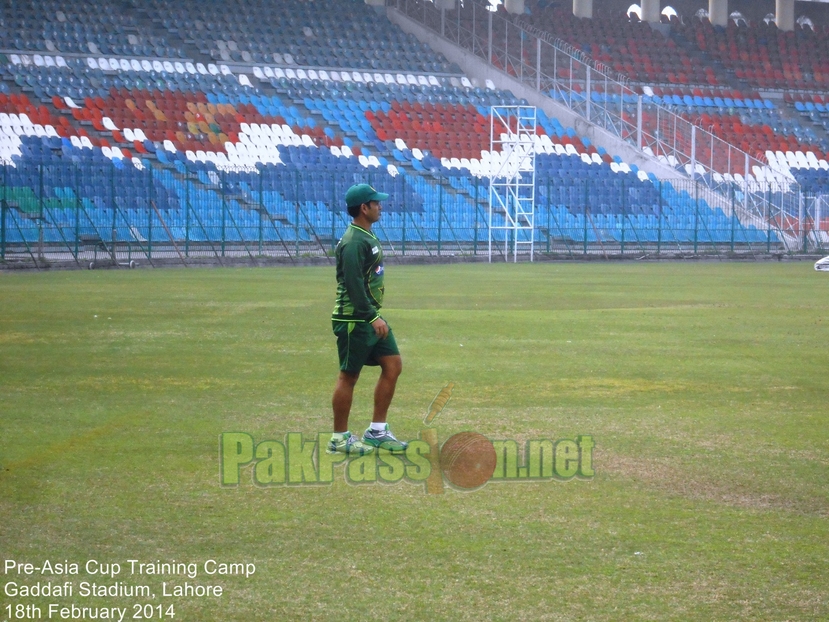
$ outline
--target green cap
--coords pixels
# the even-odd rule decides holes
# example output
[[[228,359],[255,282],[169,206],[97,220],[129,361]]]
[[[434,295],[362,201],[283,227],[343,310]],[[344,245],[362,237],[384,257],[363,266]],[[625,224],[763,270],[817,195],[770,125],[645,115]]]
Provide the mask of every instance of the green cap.
[[[381,201],[389,198],[389,194],[378,192],[370,184],[358,184],[350,187],[346,192],[345,199],[347,207],[355,207],[371,201]]]

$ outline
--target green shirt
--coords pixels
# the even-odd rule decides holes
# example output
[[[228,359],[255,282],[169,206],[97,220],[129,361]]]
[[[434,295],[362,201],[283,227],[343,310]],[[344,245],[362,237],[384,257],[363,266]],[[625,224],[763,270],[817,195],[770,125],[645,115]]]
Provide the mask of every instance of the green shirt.
[[[336,321],[358,321],[371,322],[379,316],[379,310],[382,306],[384,291],[384,279],[383,256],[381,245],[377,237],[370,232],[352,223],[348,228],[336,247],[336,268],[337,290],[336,302],[332,317]]]

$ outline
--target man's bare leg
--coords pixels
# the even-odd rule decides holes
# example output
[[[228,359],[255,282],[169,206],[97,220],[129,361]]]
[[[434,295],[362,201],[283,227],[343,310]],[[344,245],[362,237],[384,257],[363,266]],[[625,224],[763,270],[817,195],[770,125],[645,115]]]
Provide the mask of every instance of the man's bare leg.
[[[341,371],[338,377],[334,392],[332,399],[332,404],[334,416],[334,433],[343,433],[348,431],[348,422],[353,399],[354,388],[359,378],[359,374],[354,374]]]
[[[396,383],[402,371],[402,358],[398,355],[391,355],[379,358],[378,361],[381,368],[381,373],[375,388],[374,401],[374,410],[372,422],[377,423],[385,423],[387,418],[387,414],[396,389]]]

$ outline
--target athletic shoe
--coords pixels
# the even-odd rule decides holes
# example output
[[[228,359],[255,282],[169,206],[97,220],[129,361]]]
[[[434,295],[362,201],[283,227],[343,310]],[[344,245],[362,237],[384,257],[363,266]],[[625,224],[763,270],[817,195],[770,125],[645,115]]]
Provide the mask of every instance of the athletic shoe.
[[[393,435],[389,429],[388,424],[386,424],[383,430],[378,431],[374,430],[369,427],[365,432],[363,436],[363,442],[371,446],[384,449],[394,453],[401,453],[406,450],[408,443],[400,441]]]
[[[357,437],[348,432],[346,432],[341,440],[336,440],[332,437],[327,446],[327,453],[332,454],[339,453],[343,453],[347,455],[362,455],[371,453],[374,449],[373,447],[364,443]]]

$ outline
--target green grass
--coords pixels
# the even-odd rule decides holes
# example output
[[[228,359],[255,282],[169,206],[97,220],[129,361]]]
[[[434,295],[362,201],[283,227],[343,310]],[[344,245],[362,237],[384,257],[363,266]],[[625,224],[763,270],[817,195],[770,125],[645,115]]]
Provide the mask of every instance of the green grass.
[[[816,620],[829,618],[829,286],[810,264],[559,264],[514,265],[388,266],[386,312],[404,356],[404,370],[390,414],[393,431],[410,440],[422,429],[429,403],[448,381],[456,383],[451,400],[435,422],[441,441],[462,430],[476,430],[492,439],[573,438],[593,434],[595,478],[567,482],[488,483],[482,490],[428,495],[423,485],[346,485],[341,467],[332,486],[255,486],[246,467],[239,487],[222,487],[219,480],[219,434],[233,431],[249,432],[256,440],[282,440],[288,431],[310,435],[330,430],[330,397],[336,375],[336,352],[328,315],[333,305],[333,271],[329,268],[0,273],[0,558],[42,564],[43,560],[120,562],[124,572],[108,582],[146,583],[159,593],[153,603],[175,603],[177,620]],[[252,577],[201,575],[190,583],[223,585],[222,598],[160,598],[161,580],[180,584],[185,578],[128,576],[127,560],[255,562],[257,571]],[[0,590],[0,622],[9,603],[125,606],[137,599],[6,597]],[[351,430],[362,432],[368,421],[376,369],[366,369],[356,391]],[[0,575],[2,583],[96,579],[85,575],[66,577]]]

